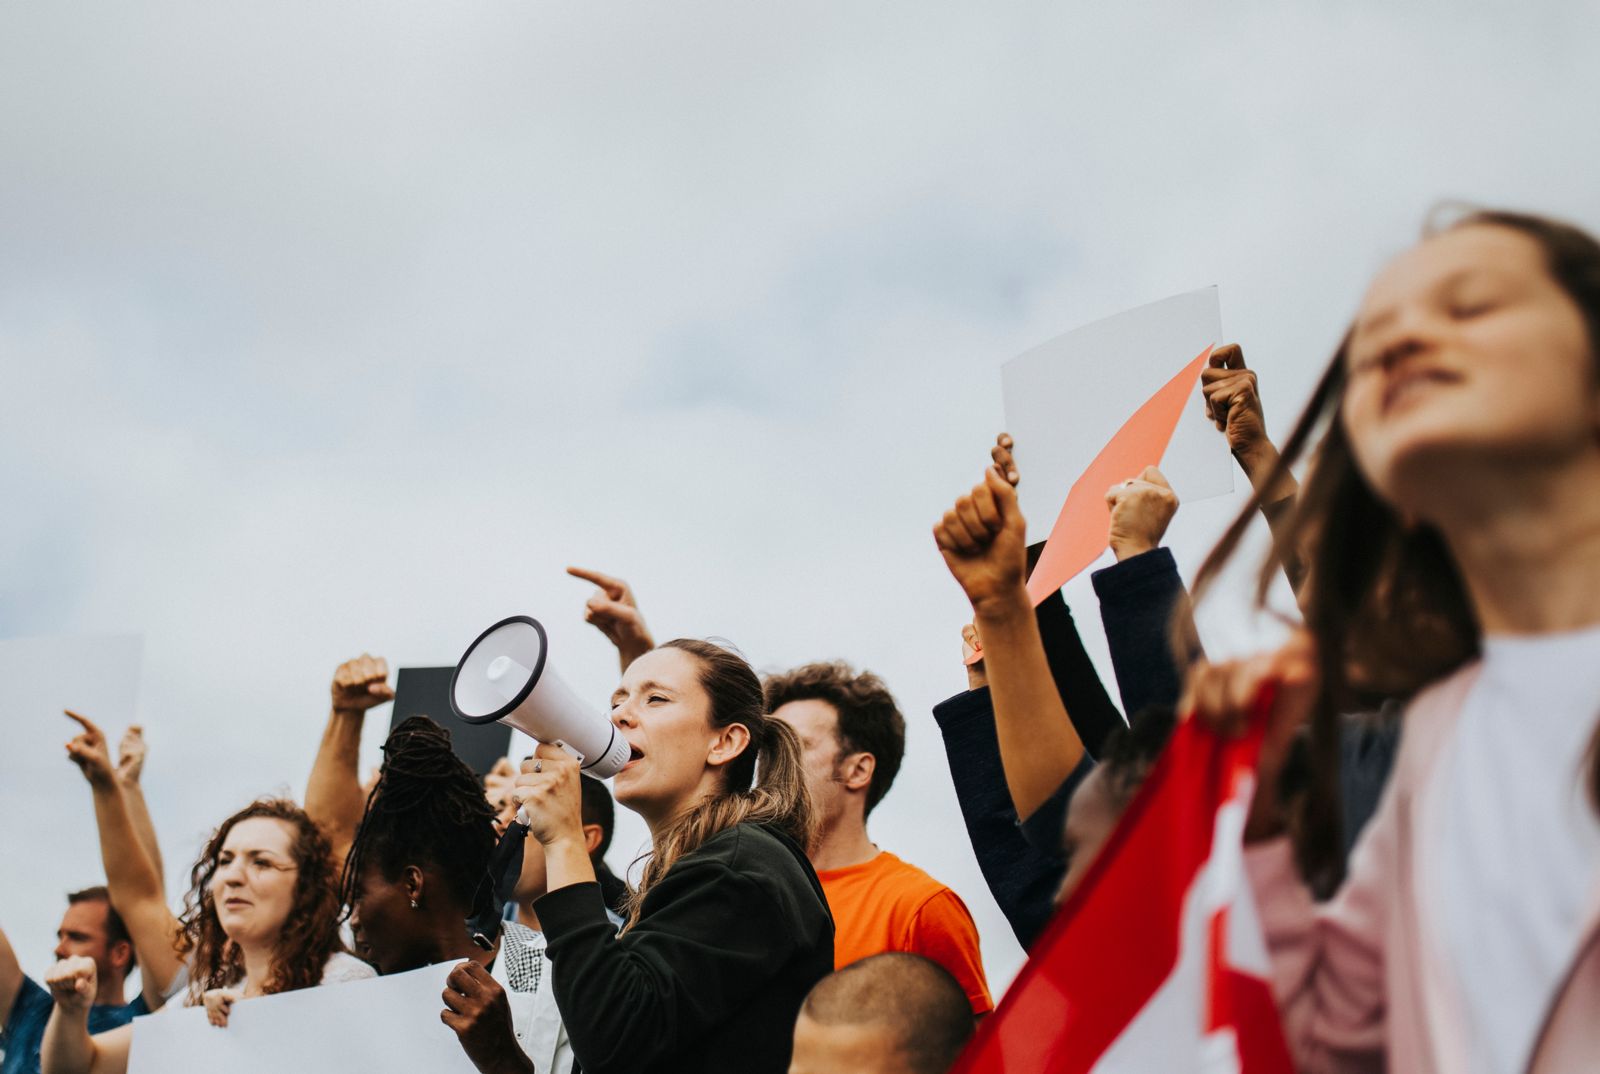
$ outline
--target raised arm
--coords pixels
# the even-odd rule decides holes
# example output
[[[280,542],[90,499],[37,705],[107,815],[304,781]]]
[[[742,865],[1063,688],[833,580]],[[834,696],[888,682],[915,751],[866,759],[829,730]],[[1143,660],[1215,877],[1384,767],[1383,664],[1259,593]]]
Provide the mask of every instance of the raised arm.
[[[1178,507],[1177,497],[1160,471],[1148,466],[1140,475],[1107,493],[1111,514],[1110,544],[1118,563],[1093,573],[1092,578],[1124,709],[1131,714],[1151,705],[1176,706],[1183,677],[1188,666],[1202,655],[1187,594],[1171,552],[1161,547],[1162,538]]]
[[[1261,511],[1276,537],[1299,489],[1297,482],[1288,470],[1278,474],[1279,452],[1267,434],[1256,372],[1246,367],[1241,348],[1236,343],[1216,347],[1201,377],[1207,415],[1226,436],[1230,451],[1260,497]],[[1298,590],[1305,575],[1303,561],[1297,550],[1283,550],[1284,569],[1292,586]]]
[[[995,716],[996,732],[1007,784],[1018,816],[1026,818],[1057,791],[1084,756],[1084,747],[1059,696],[1026,587],[1025,526],[1008,473],[994,465],[985,471],[984,479],[950,509],[934,528],[934,538],[949,569],[968,597],[985,653],[985,664]]]
[[[46,978],[54,1003],[41,1045],[41,1074],[126,1074],[132,1030],[128,1025],[91,1037],[88,1028],[88,1014],[97,990],[96,968],[92,958],[75,956],[58,962],[48,973]]]
[[[365,716],[370,709],[392,700],[395,692],[387,684],[388,669],[385,659],[364,654],[337,667],[331,686],[331,711],[307,784],[305,810],[320,827],[332,846],[336,867],[342,868],[366,805],[358,774],[360,739]]]
[[[656,646],[629,585],[623,580],[588,569],[568,566],[567,574],[594,583],[599,589],[586,602],[585,619],[603,633],[617,648],[621,670],[625,672],[634,659]]]
[[[83,731],[66,745],[69,758],[80,768],[91,789],[110,901],[125,923],[138,956],[145,1002],[152,1011],[160,1007],[182,964],[175,945],[179,924],[166,903],[162,879],[141,838],[123,786],[113,770],[105,736],[93,722],[70,710],[65,714],[79,724]]]
[[[142,789],[142,769],[146,758],[147,750],[141,725],[132,725],[127,729],[119,743],[116,776],[122,786],[139,837],[155,869],[158,880],[162,882],[164,895],[164,864],[155,830]]]

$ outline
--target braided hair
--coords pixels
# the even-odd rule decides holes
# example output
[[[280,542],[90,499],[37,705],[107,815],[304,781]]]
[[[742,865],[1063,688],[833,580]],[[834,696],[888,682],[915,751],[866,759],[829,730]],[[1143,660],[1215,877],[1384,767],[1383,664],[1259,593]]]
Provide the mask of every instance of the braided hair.
[[[452,750],[448,732],[425,716],[414,716],[394,728],[383,747],[385,758],[378,781],[369,797],[344,868],[341,890],[347,913],[359,893],[362,872],[374,865],[389,882],[397,879],[405,865],[432,865],[467,917],[479,911],[493,895],[487,866],[496,843],[493,810],[476,775]]]

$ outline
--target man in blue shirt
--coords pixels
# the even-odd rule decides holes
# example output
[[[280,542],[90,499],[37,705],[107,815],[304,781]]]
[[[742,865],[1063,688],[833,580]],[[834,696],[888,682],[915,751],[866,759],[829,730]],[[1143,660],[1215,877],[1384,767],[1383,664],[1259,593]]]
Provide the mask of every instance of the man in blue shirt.
[[[59,927],[55,957],[86,956],[95,961],[99,987],[88,1019],[91,1034],[123,1025],[149,1010],[141,995],[131,1003],[124,1003],[124,981],[136,962],[133,946],[122,920],[112,908],[106,887],[100,886],[69,894],[69,905]],[[0,1074],[39,1074],[41,1040],[54,1003],[48,989],[24,974],[5,933],[0,928],[0,1016]]]

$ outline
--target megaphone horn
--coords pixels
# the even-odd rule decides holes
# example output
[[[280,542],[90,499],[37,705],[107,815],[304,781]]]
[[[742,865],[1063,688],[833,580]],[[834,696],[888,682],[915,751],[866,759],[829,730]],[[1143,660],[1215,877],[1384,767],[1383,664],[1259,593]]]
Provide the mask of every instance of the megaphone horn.
[[[603,713],[585,704],[550,667],[548,635],[540,622],[529,616],[512,616],[490,626],[471,644],[456,666],[450,685],[450,705],[456,716],[470,723],[503,722],[542,743],[558,745],[574,756],[586,773],[603,779],[613,776],[630,760],[631,748]]]

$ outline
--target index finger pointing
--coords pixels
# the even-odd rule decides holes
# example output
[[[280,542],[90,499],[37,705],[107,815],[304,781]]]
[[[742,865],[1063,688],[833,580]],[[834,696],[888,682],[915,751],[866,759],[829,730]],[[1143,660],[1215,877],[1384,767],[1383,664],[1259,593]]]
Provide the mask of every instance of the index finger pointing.
[[[602,588],[614,600],[622,599],[626,591],[626,585],[620,580],[596,571],[569,565],[566,572],[570,575],[588,581]]]
[[[92,735],[101,735],[102,733],[98,726],[87,718],[71,710],[62,710],[66,716],[80,724],[86,731]]]

